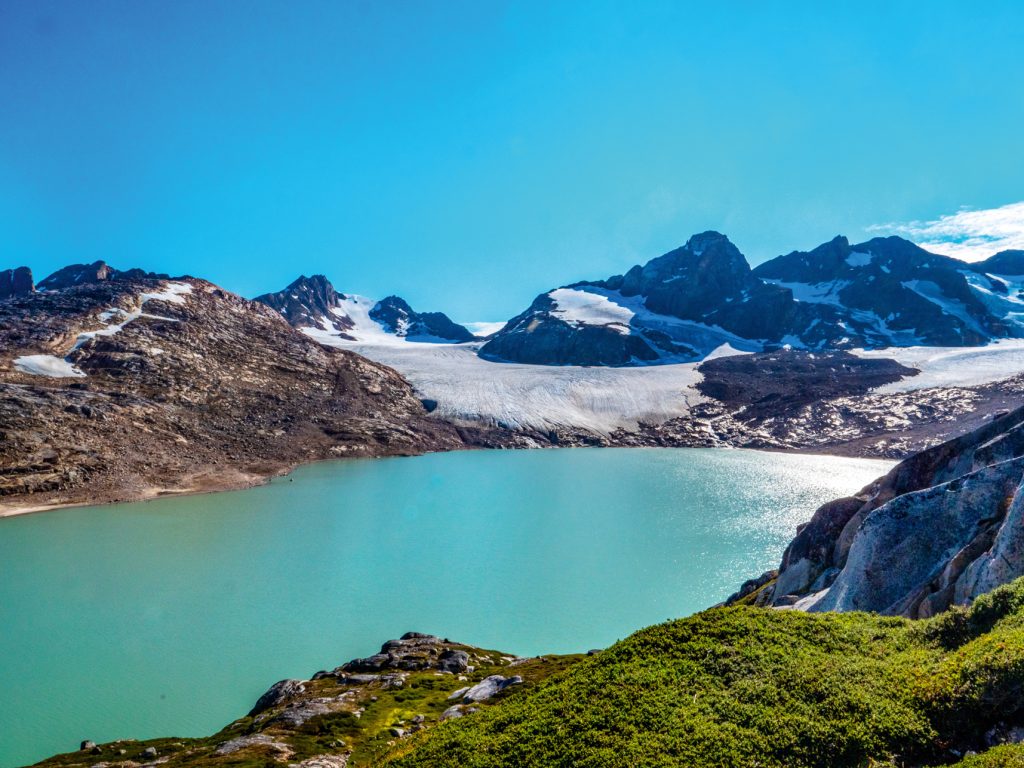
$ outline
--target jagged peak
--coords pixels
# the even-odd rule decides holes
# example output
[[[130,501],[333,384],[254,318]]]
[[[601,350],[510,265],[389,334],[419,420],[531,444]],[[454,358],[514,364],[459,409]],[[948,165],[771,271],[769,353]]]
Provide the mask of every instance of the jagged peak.
[[[402,298],[396,295],[390,295],[378,301],[378,306],[387,306],[407,312],[412,313],[413,311],[408,302]]]
[[[735,247],[726,235],[714,230],[709,230],[692,235],[683,247],[692,250],[701,249],[703,250],[711,246],[720,244]]]
[[[59,290],[79,285],[114,280],[149,279],[169,279],[167,274],[149,272],[140,268],[133,268],[126,270],[115,269],[103,260],[98,260],[89,264],[81,263],[69,265],[60,269],[49,275],[37,284],[37,288],[41,290]]]
[[[300,276],[287,286],[286,290],[306,286],[310,286],[316,288],[329,288],[334,290],[334,286],[326,276],[322,274],[314,274],[308,277],[304,274],[300,274]]]

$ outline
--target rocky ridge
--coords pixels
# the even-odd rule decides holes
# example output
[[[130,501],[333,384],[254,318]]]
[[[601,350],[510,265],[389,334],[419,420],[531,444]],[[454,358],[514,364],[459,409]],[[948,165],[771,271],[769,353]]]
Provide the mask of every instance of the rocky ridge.
[[[389,296],[379,302],[338,292],[324,275],[315,275],[311,277],[301,276],[280,292],[258,295],[254,300],[275,309],[296,329],[323,333],[351,340],[361,339],[367,334],[374,336],[388,335],[397,339],[454,343],[469,341],[475,338],[468,329],[451,321],[445,314],[438,312],[416,312],[401,297]]]
[[[205,281],[192,278],[173,280],[102,267],[94,272],[59,272],[39,285],[65,285],[0,300],[0,456],[0,511],[145,497],[160,493],[242,487],[306,461],[333,457],[408,454],[466,446],[468,433],[429,417],[408,383],[392,370],[349,352],[325,348],[294,329],[265,304],[245,300]]]

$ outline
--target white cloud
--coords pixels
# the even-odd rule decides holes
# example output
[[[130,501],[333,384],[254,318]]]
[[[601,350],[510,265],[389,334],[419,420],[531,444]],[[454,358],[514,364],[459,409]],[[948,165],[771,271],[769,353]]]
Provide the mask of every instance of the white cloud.
[[[962,209],[956,213],[942,216],[936,220],[886,224],[869,227],[869,231],[900,235],[912,240],[925,249],[971,262],[985,259],[997,252],[1012,249],[1024,249],[1024,201],[995,208],[979,210]]]

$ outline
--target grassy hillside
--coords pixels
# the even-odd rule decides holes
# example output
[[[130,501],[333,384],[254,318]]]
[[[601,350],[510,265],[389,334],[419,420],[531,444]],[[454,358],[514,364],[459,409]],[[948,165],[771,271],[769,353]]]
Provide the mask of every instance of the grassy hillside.
[[[742,607],[712,609],[696,616],[645,629],[598,655],[578,663],[534,688],[461,720],[446,722],[404,741],[381,764],[399,768],[462,766],[467,768],[665,766],[794,766],[941,765],[957,763],[973,768],[1024,765],[1024,751],[1012,745],[970,757],[969,751],[985,752],[985,734],[995,727],[1006,730],[1024,715],[1024,579],[979,598],[970,609],[954,609],[934,619],[919,622],[861,614],[807,614]]]

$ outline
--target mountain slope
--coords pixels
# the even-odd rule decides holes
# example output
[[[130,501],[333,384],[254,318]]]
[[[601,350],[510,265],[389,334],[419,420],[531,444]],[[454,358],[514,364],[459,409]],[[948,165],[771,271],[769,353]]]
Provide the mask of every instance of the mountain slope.
[[[0,301],[0,429],[0,510],[86,501],[137,498],[161,492],[240,486],[307,460],[336,456],[406,454],[465,445],[453,428],[429,417],[407,383],[392,370],[345,351],[327,349],[290,327],[269,307],[237,297],[205,281],[188,278],[173,281],[118,273],[73,282],[70,286]]]
[[[468,329],[451,321],[445,314],[438,312],[417,313],[400,297],[390,296],[379,302],[359,296],[338,293],[324,275],[315,275],[311,277],[301,276],[282,291],[258,296],[254,300],[276,309],[293,327],[316,336],[336,336],[352,341],[386,338],[397,340],[455,343],[469,341],[476,338]]]

